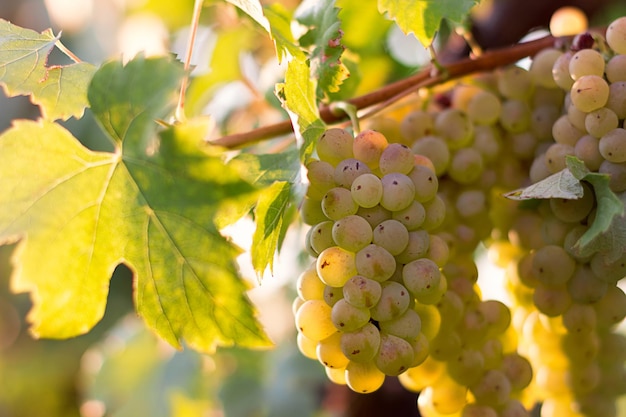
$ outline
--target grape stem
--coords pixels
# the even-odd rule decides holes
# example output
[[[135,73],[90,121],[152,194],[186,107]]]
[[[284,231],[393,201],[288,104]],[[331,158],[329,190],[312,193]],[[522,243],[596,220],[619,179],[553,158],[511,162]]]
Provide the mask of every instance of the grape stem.
[[[519,60],[535,54],[545,48],[553,47],[558,38],[549,35],[539,39],[506,47],[486,51],[478,57],[465,58],[451,64],[440,64],[445,72],[445,76],[431,76],[432,66],[428,65],[416,74],[385,86],[370,93],[347,100],[352,105],[358,110],[365,109],[378,104],[375,110],[367,113],[365,117],[370,116],[381,110],[381,106],[386,107],[410,93],[424,87],[430,87],[448,80],[464,76],[473,73],[492,70],[499,67],[515,63]],[[288,134],[292,131],[292,125],[289,119],[281,122],[251,130],[247,132],[228,135],[211,141],[211,144],[232,148],[240,147],[255,142]],[[327,124],[337,123],[345,120],[347,116],[342,112],[335,112],[331,105],[323,105],[320,109],[320,117]]]

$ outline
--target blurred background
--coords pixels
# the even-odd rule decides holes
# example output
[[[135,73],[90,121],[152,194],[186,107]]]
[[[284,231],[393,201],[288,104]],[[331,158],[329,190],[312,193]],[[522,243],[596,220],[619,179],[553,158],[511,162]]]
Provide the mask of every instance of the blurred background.
[[[417,416],[416,395],[405,391],[391,377],[379,392],[365,397],[327,383],[322,367],[298,354],[291,310],[296,277],[311,260],[307,255],[287,249],[276,260],[274,274],[266,276],[259,286],[246,253],[240,258],[242,275],[257,287],[249,292],[277,348],[262,352],[228,348],[208,357],[188,350],[177,351],[157,339],[133,313],[132,276],[127,267],[119,266],[113,275],[105,318],[87,335],[68,340],[35,340],[29,335],[26,316],[30,306],[29,295],[10,293],[11,257],[15,245],[0,246],[0,417],[101,417],[105,416],[254,417]],[[204,4],[193,61],[195,79],[188,92],[187,111],[193,114],[210,114],[218,121],[215,135],[242,132],[287,118],[273,95],[274,84],[282,79],[283,68],[276,61],[272,44],[265,32],[228,3],[208,0]],[[51,27],[55,34],[62,31],[62,42],[83,60],[98,64],[110,59],[130,59],[138,53],[147,55],[170,54],[184,55],[194,0],[0,0],[0,18],[39,32]],[[332,99],[350,98],[413,73],[430,58],[412,36],[406,36],[379,15],[375,0],[338,0],[346,48],[345,61],[353,75]],[[483,48],[512,44],[534,29],[546,27],[552,12],[561,5],[577,5],[587,12],[592,25],[604,25],[616,16],[626,15],[626,6],[622,0],[550,1],[485,0],[474,16],[474,35]],[[0,132],[10,127],[13,118],[38,118],[39,110],[23,97],[7,98],[0,92]],[[103,148],[99,129],[88,110],[82,119],[62,123],[93,150]],[[465,44],[444,25],[437,46],[442,60],[451,60],[468,54]],[[250,223],[243,222],[227,231],[242,248],[250,247]],[[288,236],[284,248],[301,248],[305,231],[296,225]],[[67,63],[61,53],[52,52],[49,63]],[[289,11],[300,3],[295,0],[279,1]]]

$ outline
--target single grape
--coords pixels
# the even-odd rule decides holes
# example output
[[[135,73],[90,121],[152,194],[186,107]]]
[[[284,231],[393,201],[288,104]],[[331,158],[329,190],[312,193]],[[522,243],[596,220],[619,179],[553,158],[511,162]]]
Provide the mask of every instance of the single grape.
[[[514,99],[510,99],[502,102],[502,109],[499,120],[503,128],[507,131],[513,133],[519,133],[528,129],[530,125],[531,112],[526,102],[524,101]]]
[[[336,332],[324,340],[319,341],[316,348],[316,357],[325,367],[338,369],[342,369],[347,366],[349,361],[341,350],[340,342],[342,336],[342,332]]]
[[[590,266],[586,264],[579,264],[570,280],[568,281],[567,286],[568,291],[573,302],[577,303],[586,304],[595,303],[603,297],[608,288],[608,283],[598,278],[593,272]]]
[[[337,329],[343,332],[347,332],[354,331],[362,327],[370,321],[370,313],[368,309],[357,307],[351,304],[344,298],[339,300],[333,305],[331,313],[331,320]]]
[[[379,348],[381,339],[379,330],[371,323],[367,323],[361,328],[352,332],[341,333],[340,346],[342,352],[351,362],[367,363],[373,360]]]
[[[421,227],[425,230],[429,231],[437,229],[438,227],[442,225],[445,219],[446,211],[446,205],[444,201],[441,197],[437,195],[431,200],[427,202],[423,203],[425,209],[426,215],[425,219]]]
[[[363,363],[351,361],[347,366],[345,372],[345,377],[347,385],[354,391],[360,393],[369,393],[375,391],[381,387],[385,379],[385,374],[378,369],[373,362]]]
[[[474,190],[470,189],[461,192],[458,196],[455,205],[457,211],[461,217],[466,218],[473,217],[479,215],[487,210],[487,198],[483,190]]]
[[[464,348],[457,357],[447,362],[447,370],[450,376],[458,383],[467,386],[478,382],[485,371],[484,364],[484,358],[481,352],[477,350]]]
[[[439,287],[442,276],[438,266],[431,260],[427,258],[422,258],[411,261],[404,266],[402,272],[403,282],[406,287],[411,293],[415,297],[419,299],[439,292]]]
[[[550,88],[556,88],[558,87],[552,75],[552,70],[556,61],[563,53],[563,52],[555,48],[546,48],[537,53],[532,60],[529,72],[535,85]]]
[[[307,338],[317,342],[328,337],[337,331],[331,320],[331,308],[322,300],[308,300],[303,303],[298,310],[295,317],[296,325],[297,329]]]
[[[612,50],[619,54],[626,54],[626,17],[620,17],[609,24],[609,25],[606,31],[606,40],[608,44]]]
[[[539,311],[549,317],[555,317],[563,314],[571,304],[572,300],[566,287],[549,287],[539,283],[535,288],[533,295],[533,302]]]
[[[392,212],[379,205],[376,205],[372,207],[360,207],[357,211],[357,215],[364,218],[368,222],[372,228],[379,224],[379,223],[392,217]]]
[[[371,169],[366,164],[359,160],[354,158],[349,158],[339,162],[334,170],[334,179],[337,186],[350,189],[353,182],[359,176],[367,173],[371,173]]]
[[[325,284],[334,287],[342,287],[348,279],[357,274],[357,259],[354,253],[341,248],[337,246],[333,246],[326,249],[319,255],[316,261],[317,274]]]
[[[500,93],[507,99],[520,100],[524,100],[530,96],[533,90],[534,86],[532,75],[525,69],[518,66],[511,65],[497,71],[497,86]]]
[[[574,148],[574,156],[583,161],[588,169],[592,171],[598,171],[604,159],[600,153],[599,148],[599,139],[591,135],[585,135],[578,140]]]
[[[571,58],[575,53],[571,51],[567,51],[561,55],[557,58],[552,69],[552,75],[555,82],[561,89],[566,90],[570,90],[574,82],[569,72],[569,63]]]
[[[601,163],[600,167],[598,170],[599,173],[609,175],[609,186],[612,191],[618,193],[626,190],[626,163],[614,163],[606,160]]]
[[[377,304],[382,293],[382,288],[379,282],[369,279],[359,275],[356,275],[346,282],[343,288],[343,294],[345,299],[351,304],[357,307],[364,308],[370,308]]]
[[[453,155],[448,169],[448,173],[452,179],[461,184],[468,184],[474,182],[479,179],[483,171],[484,165],[483,159],[479,151],[473,148],[465,148],[457,150]]]
[[[411,149],[406,145],[398,143],[392,143],[383,150],[379,160],[379,170],[384,175],[394,172],[404,174],[408,174],[413,169],[414,163],[414,155]]]
[[[575,151],[573,146],[568,144],[558,143],[554,143],[546,150],[545,157],[545,161],[550,173],[554,174],[566,168],[566,156],[574,155]]]
[[[327,192],[321,202],[321,207],[323,212],[326,217],[332,220],[338,220],[349,215],[356,214],[359,207],[353,199],[350,190],[340,187],[334,187]]]
[[[382,288],[382,293],[379,302],[373,307],[370,310],[372,318],[377,321],[388,321],[400,316],[406,311],[410,303],[410,298],[409,291],[402,285],[393,281],[386,281],[381,284]]]
[[[432,200],[436,195],[438,188],[438,179],[434,171],[428,167],[423,165],[415,165],[413,169],[408,174],[408,176],[412,181],[415,187],[415,200],[422,203]]]
[[[300,332],[298,332],[296,340],[298,349],[304,356],[310,359],[316,360],[317,356],[316,351],[318,342],[308,338]]]
[[[550,199],[550,207],[552,212],[561,222],[574,223],[582,221],[589,215],[595,204],[595,197],[591,187],[583,183],[584,195],[578,199],[566,199],[556,198]]]
[[[608,83],[600,76],[594,75],[584,75],[577,79],[572,86],[570,91],[572,103],[580,110],[584,112],[590,112],[598,109],[606,105],[609,99],[609,93],[610,91]],[[617,111],[618,117],[620,116]]]
[[[494,408],[488,406],[475,404],[476,403],[472,403],[466,405],[462,411],[461,417],[498,417],[498,415]]]
[[[619,119],[626,119],[626,81],[618,81],[612,83],[609,87],[609,92],[608,99],[606,103],[606,107],[612,110],[616,114]]]
[[[353,138],[351,134],[345,130],[337,128],[332,128],[325,131],[319,139],[316,148],[317,153],[320,160],[327,162],[334,166],[338,164],[342,160],[353,157],[352,149],[353,143]]]
[[[447,170],[450,160],[450,150],[447,143],[439,136],[425,136],[417,140],[412,147],[412,151],[416,154],[425,156],[431,160],[435,168],[435,174],[439,176],[443,175]]]
[[[597,318],[596,312],[592,306],[588,304],[573,303],[565,312],[562,319],[564,327],[570,332],[575,333],[588,333],[596,330]]]
[[[343,298],[342,287],[334,287],[327,285],[324,290],[324,300],[328,306],[333,307],[337,302]]]
[[[402,222],[390,218],[378,224],[373,231],[373,243],[384,248],[393,255],[398,255],[407,247],[409,240],[409,232]]]
[[[473,136],[473,124],[466,114],[459,109],[453,108],[448,108],[438,113],[435,117],[435,129],[438,134],[441,135],[448,145],[450,149],[458,149],[469,145]]]
[[[626,81],[626,54],[616,54],[607,62],[605,70],[605,75],[607,79],[610,83],[621,81]]]
[[[441,361],[449,361],[456,357],[460,354],[462,347],[462,341],[459,335],[454,331],[446,331],[444,332],[439,332],[430,342],[430,353],[432,358]]]
[[[324,291],[326,285],[321,281],[316,271],[316,264],[314,263],[301,273],[297,280],[296,287],[298,295],[301,299],[306,300],[316,299],[321,300],[323,299]]]
[[[322,209],[322,204],[320,200],[313,199],[305,195],[300,210],[300,214],[302,219],[305,224],[313,226],[317,224],[328,220]]]
[[[533,108],[531,115],[530,128],[531,131],[538,140],[543,141],[552,139],[552,133],[553,125],[560,116],[560,111],[558,107],[553,105],[540,105]]]
[[[601,137],[599,141],[599,153],[608,161],[614,163],[619,163],[626,162],[626,129],[620,128],[615,128]]]
[[[417,201],[413,201],[410,206],[402,210],[398,211],[394,211],[392,214],[392,219],[396,220],[403,224],[407,231],[412,231],[417,230],[423,223],[426,217],[426,212],[423,205]],[[408,233],[407,235],[407,245],[408,243]]]
[[[496,369],[492,369],[485,372],[485,373],[479,381],[471,386],[470,389],[475,398],[477,403],[497,407],[505,404],[509,398],[511,391],[511,386],[510,382],[506,376],[502,371]]]
[[[349,215],[334,222],[332,229],[332,237],[337,246],[351,252],[357,252],[366,246],[372,243],[373,233],[372,229],[368,222],[364,218],[357,215]]]
[[[353,199],[360,207],[371,208],[377,206],[380,202],[382,197],[383,191],[382,183],[379,177],[371,173],[365,173],[355,178],[351,185],[351,194]]]
[[[587,114],[585,118],[585,128],[588,133],[596,138],[600,138],[612,130],[617,128],[619,121],[617,116],[610,108],[602,107]]]
[[[581,77],[587,75],[594,75],[602,77],[604,75],[605,63],[604,59],[601,53],[593,49],[582,49],[573,55],[569,63],[569,73],[573,80],[576,80]]]
[[[580,138],[585,135],[585,132],[577,128],[572,123],[566,115],[563,115],[557,119],[552,126],[552,134],[554,141],[559,144],[568,145],[573,147]]]
[[[467,110],[467,115],[472,122],[483,125],[493,125],[499,118],[501,110],[501,103],[499,97],[494,93],[484,90],[472,96],[468,103]]]
[[[381,335],[381,341],[379,350],[374,360],[376,367],[386,375],[396,376],[407,370],[411,365],[414,359],[412,346],[405,340],[399,337],[382,332]]]
[[[317,160],[313,160],[306,165],[308,182],[307,195],[312,198],[317,200],[321,200],[327,191],[336,186],[334,178],[334,167],[328,162]]]
[[[396,261],[393,255],[383,248],[375,244],[370,244],[356,253],[356,270],[358,274],[370,279],[380,282],[388,280],[393,274],[396,268]]]
[[[414,110],[406,115],[402,120],[400,126],[400,130],[403,137],[407,142],[411,143],[424,136],[431,135],[434,130],[434,120],[431,114],[421,110]]]
[[[559,8],[552,14],[549,25],[551,34],[556,37],[563,36],[575,35],[586,30],[588,25],[588,21],[584,12],[579,8],[571,6],[565,6]]]
[[[325,372],[328,379],[335,384],[340,385],[346,385],[345,372],[345,368],[335,368],[325,367]]]
[[[388,145],[387,138],[381,133],[374,130],[362,130],[354,139],[352,146],[352,152],[354,157],[362,161],[372,169],[376,169],[381,155],[383,151]]]
[[[510,353],[503,356],[501,371],[505,374],[511,385],[511,390],[519,392],[530,385],[533,375],[533,370],[531,364],[528,359],[515,352],[514,353]]]
[[[381,180],[383,188],[383,192],[380,205],[391,211],[399,211],[409,206],[414,199],[415,195],[415,186],[411,179],[406,175],[399,173],[390,173],[383,176]]]
[[[380,322],[379,324],[381,332],[399,337],[408,341],[413,340],[418,337],[421,332],[421,319],[418,313],[414,310],[409,308],[402,314],[394,319]]]

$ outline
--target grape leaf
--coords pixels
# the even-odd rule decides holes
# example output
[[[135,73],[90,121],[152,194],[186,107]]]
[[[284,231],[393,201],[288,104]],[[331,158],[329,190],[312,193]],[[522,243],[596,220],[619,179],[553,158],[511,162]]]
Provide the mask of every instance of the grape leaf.
[[[274,40],[277,58],[280,64],[288,52],[293,57],[302,58],[303,54],[302,50],[295,40],[291,30],[292,17],[289,11],[282,5],[277,3],[264,7],[264,12],[270,24],[270,33],[273,40]]]
[[[434,37],[440,26],[441,22],[444,18],[454,22],[461,23],[472,7],[480,1],[474,0],[378,0],[378,8],[381,13],[386,13],[389,18],[395,20],[397,24],[405,34],[414,33],[417,38],[423,45],[428,46],[432,43]]]
[[[324,97],[331,93],[338,92],[341,84],[349,75],[348,69],[341,61],[341,56],[345,48],[341,41],[343,34],[338,16],[339,9],[334,6],[335,0],[305,0],[296,11],[295,17],[297,21],[310,29],[299,39],[301,47],[310,48],[310,64],[312,76],[318,81],[317,88],[318,97]]]
[[[280,154],[271,154],[257,155],[245,153],[237,156],[229,163],[241,173],[242,178],[259,187],[263,187],[255,211],[256,228],[253,237],[251,254],[253,267],[259,276],[263,274],[268,266],[273,273],[274,254],[280,249],[285,232],[290,222],[292,214],[290,210],[296,189],[296,183],[299,173],[299,159],[297,150],[290,150]]]
[[[61,119],[66,120],[73,116],[78,118],[82,116],[84,109],[88,106],[87,95],[87,89],[96,67],[87,63],[77,63],[61,66],[47,66],[47,57],[59,39],[49,29],[40,34],[34,31],[16,26],[0,18],[0,83],[9,97],[20,95],[29,95],[33,103],[39,106],[43,118],[51,120]]]
[[[236,6],[243,11],[248,15],[267,31],[269,32],[270,30],[269,22],[263,13],[263,8],[261,4],[258,0],[225,0],[228,2]]]
[[[325,123],[321,120],[316,103],[316,88],[315,81],[310,78],[309,73],[309,67],[306,61],[298,59],[293,59],[288,65],[285,76],[285,82],[277,84],[276,89],[276,94],[281,101],[283,106],[287,111],[290,116],[300,151],[300,157],[301,161],[307,161],[313,152],[316,142],[326,128]]]
[[[516,200],[541,199],[559,198],[566,199],[578,199],[582,197],[584,191],[579,179],[575,178],[570,170],[565,169],[527,187],[512,191],[503,195],[509,199]]]
[[[256,319],[245,293],[247,285],[238,278],[234,258],[240,251],[218,233],[213,220],[223,204],[257,192],[219,157],[202,151],[200,145],[206,126],[199,124],[171,126],[158,137],[156,120],[166,117],[173,107],[179,80],[183,73],[182,66],[167,58],[145,59],[140,57],[123,66],[117,62],[106,63],[94,76],[91,87],[101,95],[90,95],[95,115],[117,145],[114,153],[94,152],[85,148],[67,130],[51,122],[19,121],[0,137],[0,176],[4,188],[0,196],[0,243],[21,239],[14,260],[16,267],[11,281],[14,291],[30,291],[33,303],[29,318],[33,334],[43,337],[65,338],[87,332],[103,316],[110,276],[117,264],[126,263],[134,273],[136,308],[147,324],[173,346],[180,347],[183,340],[192,348],[205,352],[212,352],[217,345],[267,346],[269,342]]]

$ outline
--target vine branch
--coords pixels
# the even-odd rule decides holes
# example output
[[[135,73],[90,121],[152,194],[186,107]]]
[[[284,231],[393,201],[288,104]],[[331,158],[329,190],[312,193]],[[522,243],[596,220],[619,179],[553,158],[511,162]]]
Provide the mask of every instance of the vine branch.
[[[477,72],[491,70],[495,68],[512,64],[522,59],[535,54],[543,49],[554,46],[558,39],[550,35],[539,39],[511,46],[486,51],[478,57],[464,59],[448,64],[442,64],[446,77],[431,75],[434,66],[429,65],[414,75],[387,85],[370,93],[347,100],[348,104],[352,105],[358,110],[381,104],[385,107],[405,96],[421,88],[429,86]],[[247,132],[228,135],[211,141],[212,144],[231,148],[238,147],[255,142],[287,134],[293,130],[289,119],[278,123],[258,128]],[[345,120],[347,116],[343,113],[334,112],[331,106],[323,105],[320,109],[320,117],[327,124],[337,123]],[[382,108],[378,107],[373,111],[368,113],[368,117]]]

